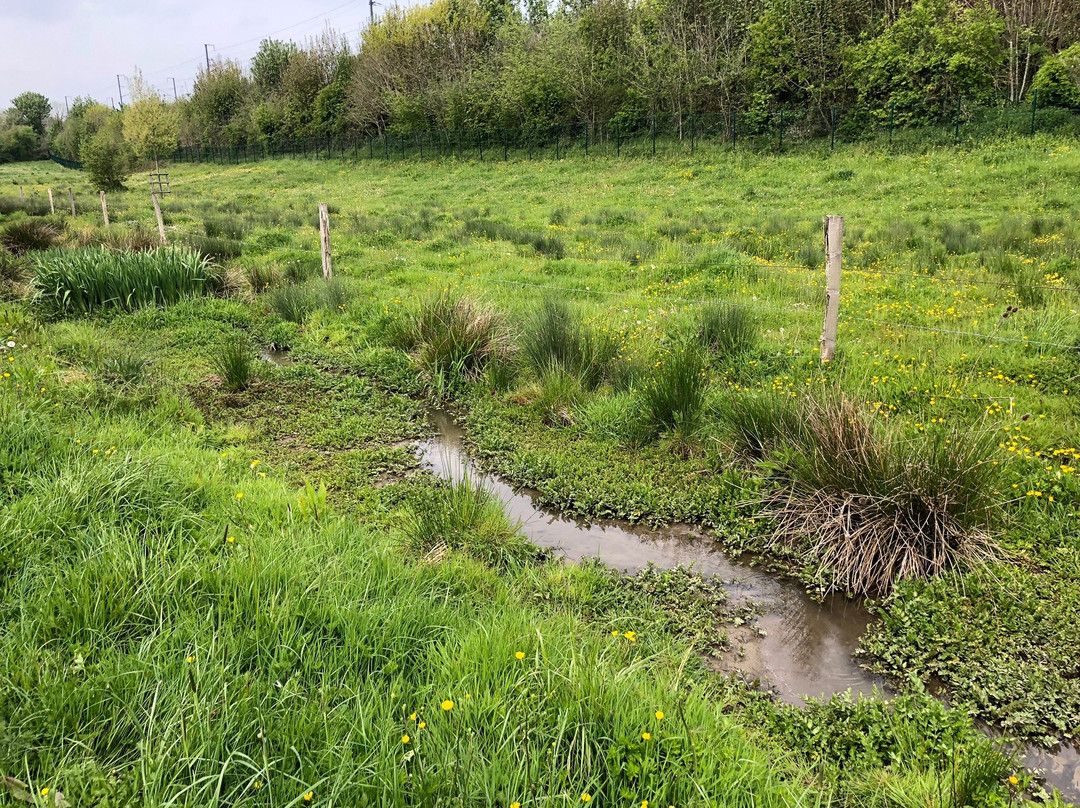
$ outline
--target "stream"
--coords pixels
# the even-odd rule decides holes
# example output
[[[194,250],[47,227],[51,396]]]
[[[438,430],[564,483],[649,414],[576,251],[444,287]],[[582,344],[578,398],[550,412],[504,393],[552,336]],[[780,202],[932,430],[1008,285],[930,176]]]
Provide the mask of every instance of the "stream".
[[[820,602],[812,599],[796,581],[783,578],[726,556],[716,542],[704,536],[694,526],[678,525],[655,529],[618,520],[578,520],[543,507],[536,492],[513,487],[499,477],[482,471],[467,455],[464,431],[446,411],[430,410],[427,416],[436,436],[415,445],[420,459],[425,468],[445,479],[459,480],[465,475],[483,485],[500,499],[508,516],[535,545],[559,552],[570,562],[596,557],[608,566],[631,574],[650,564],[662,569],[691,565],[700,574],[723,580],[731,605],[754,604],[759,613],[748,626],[728,629],[735,649],[719,664],[720,669],[754,681],[788,704],[802,705],[807,697],[824,698],[849,691],[853,694],[891,693],[885,679],[861,667],[852,657],[872,618],[862,604],[835,594]],[[1062,746],[1054,752],[1030,745],[1022,750],[1023,765],[1040,771],[1048,785],[1056,786],[1067,800],[1080,802],[1080,749]]]

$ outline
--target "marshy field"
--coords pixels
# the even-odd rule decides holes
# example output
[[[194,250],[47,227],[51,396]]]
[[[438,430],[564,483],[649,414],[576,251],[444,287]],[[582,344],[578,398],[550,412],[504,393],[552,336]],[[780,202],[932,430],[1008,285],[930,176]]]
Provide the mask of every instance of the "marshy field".
[[[0,756],[0,805],[685,806],[971,806],[1080,801],[1080,408],[1080,151],[1075,140],[1042,136],[908,154],[857,146],[774,156],[705,149],[683,158],[401,162],[276,159],[237,165],[177,164],[162,204],[168,246],[160,246],[146,175],[107,195],[110,227],[82,174],[47,162],[0,165]],[[822,364],[817,346],[826,302],[822,216],[845,216],[837,356]],[[322,278],[318,204],[329,205],[333,278]]]

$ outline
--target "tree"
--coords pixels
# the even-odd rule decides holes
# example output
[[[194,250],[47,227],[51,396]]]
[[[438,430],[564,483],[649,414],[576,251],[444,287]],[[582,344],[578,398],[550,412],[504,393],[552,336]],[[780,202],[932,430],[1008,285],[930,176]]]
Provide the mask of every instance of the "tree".
[[[45,121],[51,112],[51,104],[45,96],[34,92],[25,92],[13,99],[12,105],[18,114],[18,123],[30,127],[40,138],[45,134]]]
[[[19,125],[14,127],[0,131],[0,163],[30,160],[36,156],[39,139],[29,126]]]
[[[283,75],[291,60],[297,52],[297,48],[294,42],[285,43],[279,40],[265,39],[261,42],[259,49],[251,61],[250,69],[254,83],[260,92],[265,96],[274,95],[280,88]]]
[[[110,124],[104,127],[83,143],[80,152],[80,157],[92,186],[97,190],[111,190],[123,187],[124,181],[130,173],[130,153],[124,142],[118,125],[110,120]]]
[[[1032,88],[1038,90],[1038,105],[1043,106],[1056,106],[1076,109],[1080,109],[1080,42],[1046,60],[1036,74],[1032,82]]]
[[[129,83],[132,101],[123,111],[123,135],[137,157],[154,161],[156,167],[160,159],[172,155],[178,147],[179,118],[175,109],[161,98],[157,91],[145,83],[140,72],[136,71]]]

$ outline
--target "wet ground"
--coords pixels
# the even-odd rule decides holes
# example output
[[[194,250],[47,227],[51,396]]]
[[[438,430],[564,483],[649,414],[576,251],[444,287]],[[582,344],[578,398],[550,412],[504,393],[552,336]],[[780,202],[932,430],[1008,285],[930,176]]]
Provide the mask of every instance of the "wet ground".
[[[482,483],[502,501],[510,519],[520,523],[523,534],[538,546],[560,551],[569,562],[597,557],[610,567],[631,573],[650,564],[665,569],[691,564],[701,575],[715,575],[724,581],[732,605],[754,603],[759,613],[751,625],[729,629],[735,648],[719,663],[724,669],[759,683],[787,703],[802,704],[806,697],[827,698],[838,693],[871,694],[875,689],[889,691],[884,679],[860,667],[853,654],[872,617],[860,603],[835,595],[820,602],[810,598],[799,584],[724,555],[716,543],[685,524],[653,529],[616,520],[579,520],[544,508],[533,491],[514,488],[496,476],[483,473],[466,454],[463,430],[447,412],[432,409],[428,416],[436,437],[416,445],[423,465],[446,479],[459,479],[466,474]],[[1080,802],[1080,750],[1066,747],[1053,752],[1029,746],[1023,752],[1024,765],[1044,772],[1047,783],[1057,787],[1067,799]]]

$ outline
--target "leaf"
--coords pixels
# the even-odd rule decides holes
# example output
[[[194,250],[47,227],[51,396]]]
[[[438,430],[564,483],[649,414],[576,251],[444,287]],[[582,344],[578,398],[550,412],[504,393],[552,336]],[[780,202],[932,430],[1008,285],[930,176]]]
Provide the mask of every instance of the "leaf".
[[[34,798],[29,789],[28,785],[17,779],[11,777],[5,776],[2,780],[4,787],[12,798],[24,802],[32,804],[35,802]]]

